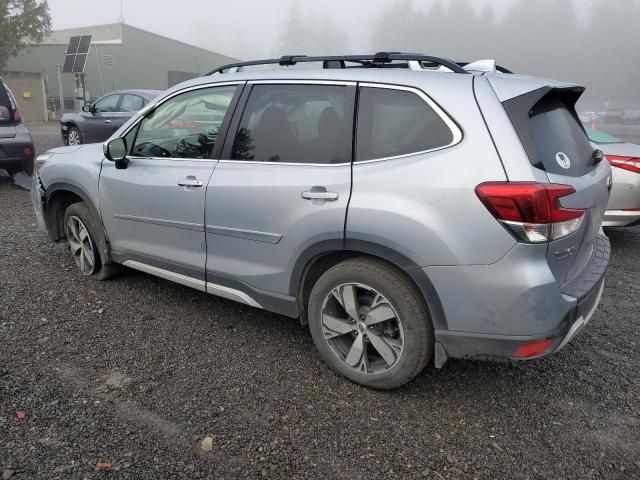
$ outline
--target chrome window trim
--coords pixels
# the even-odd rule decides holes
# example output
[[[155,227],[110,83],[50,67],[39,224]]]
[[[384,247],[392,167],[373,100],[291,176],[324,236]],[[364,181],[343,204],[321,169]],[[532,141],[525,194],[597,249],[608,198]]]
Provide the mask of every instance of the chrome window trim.
[[[337,167],[350,166],[351,162],[340,163],[332,164],[315,164],[299,162],[267,162],[255,161],[233,160],[217,160],[221,163],[231,163],[261,165],[279,165],[294,166],[317,167]]]
[[[181,94],[202,89],[237,85],[235,86],[246,84],[246,81],[228,81],[230,82],[207,83],[185,88],[181,90],[174,92],[168,96],[162,98],[155,103],[150,103],[138,112],[138,116],[135,120],[119,137],[122,138],[129,134],[133,128],[135,128],[146,115],[150,111],[160,106],[171,99]],[[165,158],[163,157],[136,157],[139,158]]]
[[[399,155],[380,158],[375,159],[354,161],[354,165],[385,161],[406,158],[442,150],[459,144],[463,138],[463,134],[461,129],[445,111],[423,91],[416,87],[412,87],[392,84],[363,82],[359,83],[359,88],[374,88],[405,91],[413,93],[420,97],[423,101],[429,105],[444,122],[453,134],[453,139],[449,144],[431,149]]]
[[[132,160],[142,161],[149,160],[160,160],[164,161],[171,160],[169,161],[191,162],[217,162],[220,160],[214,159],[200,159],[185,157],[186,158],[166,157],[147,157],[131,156],[126,157],[131,161]]]

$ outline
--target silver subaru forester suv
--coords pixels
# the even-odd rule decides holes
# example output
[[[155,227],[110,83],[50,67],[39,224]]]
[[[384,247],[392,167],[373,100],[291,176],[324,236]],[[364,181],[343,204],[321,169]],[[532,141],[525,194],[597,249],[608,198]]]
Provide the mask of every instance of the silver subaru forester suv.
[[[382,389],[398,387],[418,375],[432,361],[438,369],[449,358],[525,360],[541,357],[560,350],[588,323],[599,303],[611,247],[600,227],[611,189],[611,168],[591,146],[573,108],[584,89],[578,85],[512,74],[487,60],[465,65],[429,55],[383,53],[372,55],[329,57],[299,56],[229,65],[170,89],[121,127],[106,144],[56,148],[37,158],[32,197],[39,224],[54,241],[67,241],[81,274],[105,280],[120,264],[206,292],[302,320],[308,325],[320,354],[335,371],[359,384]]]

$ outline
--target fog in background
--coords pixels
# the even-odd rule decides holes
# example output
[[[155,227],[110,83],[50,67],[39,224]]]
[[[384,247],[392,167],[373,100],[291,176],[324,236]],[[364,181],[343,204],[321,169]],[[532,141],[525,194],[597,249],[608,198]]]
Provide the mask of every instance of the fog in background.
[[[321,54],[366,53],[384,50],[418,52],[449,57],[459,61],[494,58],[502,65],[516,72],[574,81],[589,88],[582,101],[583,106],[598,108],[609,102],[613,105],[640,105],[640,0],[325,0],[321,2],[304,0],[247,0],[240,2],[213,0],[182,0],[178,2],[159,2],[155,0],[124,0],[124,19],[126,23],[241,59],[251,59],[292,54]],[[118,22],[121,16],[121,0],[49,0],[54,29]]]

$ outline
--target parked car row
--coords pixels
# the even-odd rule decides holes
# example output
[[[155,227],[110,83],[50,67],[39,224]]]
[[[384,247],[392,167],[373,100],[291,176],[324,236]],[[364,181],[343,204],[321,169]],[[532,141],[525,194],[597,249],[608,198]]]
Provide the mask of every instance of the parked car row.
[[[582,123],[589,124],[594,122],[603,123],[607,123],[627,125],[640,125],[640,109],[609,108],[609,109],[602,111],[580,111],[578,114]]]
[[[78,269],[83,275],[104,279],[122,265],[308,323],[318,351],[335,371],[364,386],[392,389],[412,379],[430,363],[439,368],[450,358],[530,360],[559,351],[589,323],[602,294],[610,247],[601,227],[612,187],[612,167],[590,143],[574,109],[584,89],[578,85],[504,73],[483,62],[471,69],[431,55],[381,53],[374,55],[335,57],[289,57],[224,67],[168,90],[121,126],[105,144],[57,148],[37,158],[31,194],[39,225],[54,241],[66,239]],[[304,62],[320,62],[322,70],[279,68]],[[276,66],[271,70],[243,69],[257,63]],[[96,104],[86,114],[96,115]]]

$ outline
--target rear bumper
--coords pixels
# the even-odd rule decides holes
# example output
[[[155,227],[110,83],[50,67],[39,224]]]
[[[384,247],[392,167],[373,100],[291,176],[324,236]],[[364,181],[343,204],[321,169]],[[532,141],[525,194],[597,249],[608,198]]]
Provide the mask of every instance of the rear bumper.
[[[607,210],[604,215],[603,226],[606,227],[623,227],[634,226],[640,224],[640,208],[633,210]]]
[[[591,259],[579,276],[561,290],[556,285],[555,290],[561,297],[568,309],[558,308],[555,317],[542,307],[546,301],[544,297],[538,297],[539,305],[523,305],[522,316],[534,317],[545,311],[549,329],[543,333],[519,335],[502,335],[494,333],[480,333],[446,330],[436,330],[436,367],[441,367],[448,358],[491,360],[530,360],[543,357],[556,352],[563,348],[585,328],[597,309],[604,287],[604,276],[609,262],[610,252],[609,240],[603,235],[596,238],[596,244]],[[546,340],[552,340],[543,353],[525,358],[514,358],[514,353],[521,345]],[[500,297],[506,292],[495,292],[495,299],[492,305],[497,311],[501,308],[500,303],[510,302]],[[552,298],[551,290],[546,290],[550,302],[559,305]],[[542,287],[538,285],[532,288],[538,289]],[[520,319],[513,319],[515,324]]]

